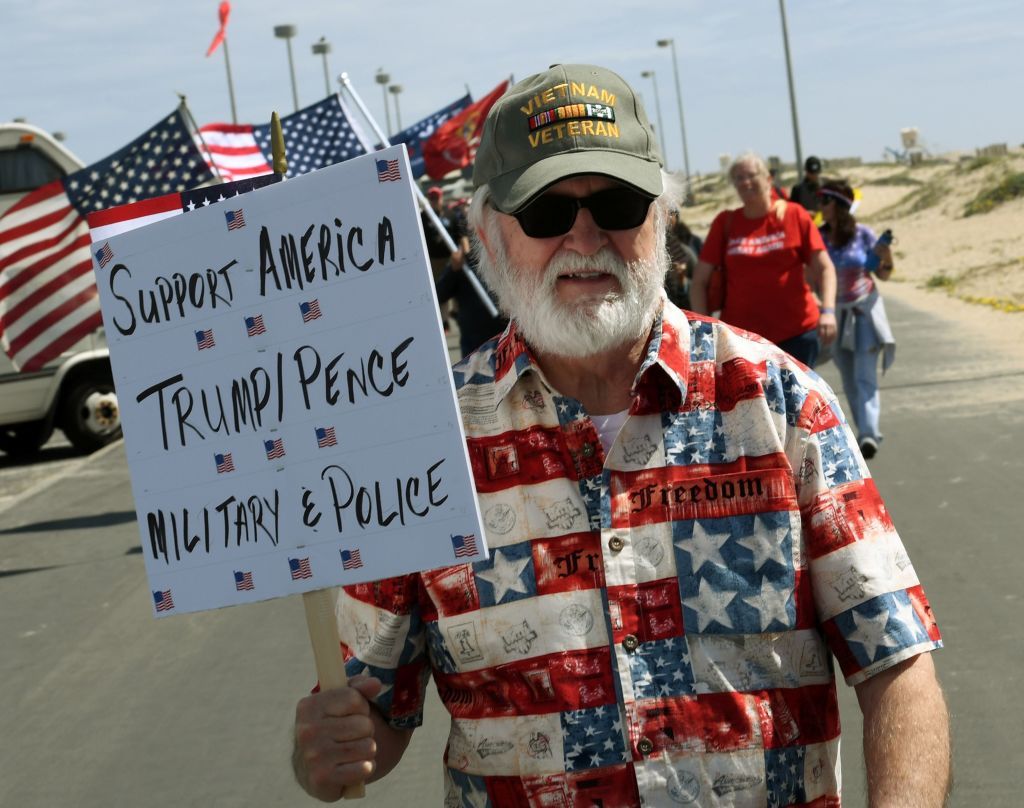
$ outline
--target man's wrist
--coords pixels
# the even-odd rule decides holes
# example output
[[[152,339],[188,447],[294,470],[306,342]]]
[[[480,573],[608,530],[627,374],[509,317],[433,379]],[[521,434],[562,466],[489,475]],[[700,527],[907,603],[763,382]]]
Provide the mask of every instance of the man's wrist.
[[[835,314],[835,308],[833,307],[821,306],[823,307],[819,307],[819,314]]]

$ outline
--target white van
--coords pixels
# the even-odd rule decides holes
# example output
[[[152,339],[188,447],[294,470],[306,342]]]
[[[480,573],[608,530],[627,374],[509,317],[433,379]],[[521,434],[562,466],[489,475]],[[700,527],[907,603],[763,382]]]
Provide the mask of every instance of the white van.
[[[61,429],[73,446],[82,451],[92,451],[120,437],[121,427],[106,342],[101,328],[84,338],[38,372],[18,373],[6,355],[0,350],[0,450],[13,455],[26,455],[35,451],[47,441],[55,427]],[[32,190],[84,167],[82,162],[48,133],[28,123],[0,123],[0,216]]]

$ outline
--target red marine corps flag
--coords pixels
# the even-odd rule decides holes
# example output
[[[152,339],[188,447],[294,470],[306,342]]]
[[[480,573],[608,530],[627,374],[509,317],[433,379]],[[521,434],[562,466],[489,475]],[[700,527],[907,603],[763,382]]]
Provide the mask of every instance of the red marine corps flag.
[[[442,124],[430,139],[425,142],[423,148],[423,157],[427,173],[431,178],[440,179],[452,170],[465,168],[473,163],[485,119],[490,108],[507,90],[509,83],[506,79],[486,96],[468,107],[459,114]]]

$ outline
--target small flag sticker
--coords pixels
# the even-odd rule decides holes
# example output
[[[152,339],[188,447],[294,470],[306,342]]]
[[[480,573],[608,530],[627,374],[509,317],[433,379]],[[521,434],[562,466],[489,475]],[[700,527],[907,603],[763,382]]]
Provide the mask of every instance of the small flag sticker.
[[[360,552],[357,548],[353,550],[340,550],[340,554],[342,561],[343,568],[346,570],[350,570],[360,568],[364,565],[362,564]]]
[[[237,591],[253,591],[254,587],[252,573],[249,571],[234,571],[234,575],[235,587]]]
[[[401,179],[398,159],[392,160],[376,160],[378,182],[397,181]]]
[[[254,337],[266,333],[265,323],[261,314],[245,317],[244,320],[248,337]]]
[[[325,448],[337,445],[336,435],[334,427],[316,427],[315,432],[317,443],[319,448]]]
[[[303,302],[299,304],[300,311],[302,315],[303,322],[309,322],[316,319],[319,319],[322,315],[319,304],[318,299],[314,299],[308,302]]]
[[[218,474],[233,472],[235,471],[235,467],[233,463],[232,453],[216,453],[214,456],[216,468]]]
[[[105,243],[95,254],[97,261],[101,268],[105,268],[108,263],[112,260],[113,256],[112,250],[108,243]]]
[[[171,590],[156,591],[152,592],[156,610],[159,612],[172,610],[174,606]]]
[[[474,534],[468,534],[466,535],[451,535],[455,557],[470,557],[477,554],[476,538]]]
[[[212,329],[207,329],[205,330],[199,330],[194,332],[198,350],[210,349],[216,345]]]
[[[268,460],[278,459],[284,456],[285,452],[282,439],[276,438],[277,439],[265,440],[264,442],[264,446],[266,454]]]
[[[235,211],[225,211],[226,222],[228,231],[236,230],[245,227],[245,223],[244,214],[242,209],[239,209]]]
[[[308,579],[312,577],[311,569],[308,556],[303,558],[288,558],[288,562],[290,570],[291,579],[294,580]]]

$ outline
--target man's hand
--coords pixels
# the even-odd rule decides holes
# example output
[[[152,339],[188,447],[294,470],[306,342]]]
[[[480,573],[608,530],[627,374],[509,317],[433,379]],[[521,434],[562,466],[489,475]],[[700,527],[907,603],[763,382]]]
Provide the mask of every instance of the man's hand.
[[[377,678],[353,677],[347,687],[314,694],[302,699],[297,706],[296,712],[293,766],[298,782],[310,795],[327,802],[339,800],[346,786],[365,782],[374,771],[376,763],[375,723],[371,715],[372,708],[368,699],[380,691],[381,683]]]
[[[923,653],[876,675],[855,687],[864,719],[864,747],[870,808],[939,808],[944,805],[951,782],[949,721],[947,710],[930,653]]]

